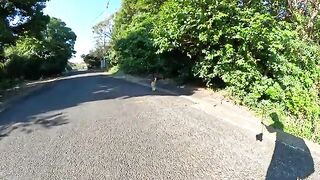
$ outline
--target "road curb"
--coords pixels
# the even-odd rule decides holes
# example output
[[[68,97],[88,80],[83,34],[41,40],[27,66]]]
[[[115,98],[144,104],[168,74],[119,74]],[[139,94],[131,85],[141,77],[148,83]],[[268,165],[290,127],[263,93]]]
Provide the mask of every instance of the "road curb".
[[[263,135],[264,139],[268,139],[268,140],[280,142],[295,149],[297,149],[301,151],[308,152],[308,148],[311,153],[312,153],[313,157],[320,159],[320,145],[306,139],[302,139],[294,136],[290,134],[284,132],[280,130],[274,129],[272,128],[275,133],[270,133],[265,126],[263,129]],[[262,127],[261,123],[258,119],[254,120],[247,120],[247,122],[230,119],[223,117],[219,116],[204,109],[205,108],[197,108],[213,116],[222,121],[227,122],[240,128],[248,130],[255,134],[261,132]],[[161,87],[157,87],[157,90],[165,93],[177,96],[191,101],[197,104],[201,104],[205,106],[212,107],[212,105],[204,100],[190,96],[182,95],[178,93]],[[146,87],[151,88],[150,84],[141,81],[145,80],[147,79],[124,74],[123,74],[121,75],[112,75],[113,78],[124,80]],[[277,138],[275,134],[276,134],[277,132]]]
[[[24,87],[20,90],[18,90],[22,92],[18,92],[18,94],[12,97],[11,97],[3,102],[0,106],[0,113],[1,113],[5,111],[11,107],[13,105],[19,101],[25,98],[27,98],[33,94],[42,90],[50,85],[52,85],[57,79],[44,83],[40,84],[36,84],[26,85],[24,86],[30,86],[28,87]]]
[[[1,104],[0,105],[0,113],[4,112],[6,110],[12,106],[12,105],[21,100],[28,97],[37,92],[43,90],[43,88],[46,88],[55,83],[59,81],[66,80],[79,77],[86,76],[105,75],[107,74],[102,71],[85,71],[81,72],[74,72],[70,74],[66,74],[65,76],[61,76],[56,78],[48,79],[47,80],[31,82],[24,85],[26,87],[21,88],[21,93],[19,93],[13,97],[12,97],[7,100],[6,100]]]

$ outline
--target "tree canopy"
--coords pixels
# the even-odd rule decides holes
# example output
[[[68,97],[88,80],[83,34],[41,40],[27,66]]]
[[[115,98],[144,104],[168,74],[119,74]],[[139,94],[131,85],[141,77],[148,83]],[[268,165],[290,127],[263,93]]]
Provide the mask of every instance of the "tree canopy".
[[[109,47],[109,41],[111,40],[112,36],[112,31],[113,15],[109,17],[96,24],[92,29],[94,35],[95,41],[95,50],[94,50],[89,54],[94,55],[99,59],[102,60],[105,56]]]
[[[84,54],[81,56],[82,58],[89,68],[100,68],[101,62],[101,60],[105,60],[109,49],[110,49],[110,42],[112,38],[112,33],[114,22],[114,15],[112,15],[97,23],[97,24],[92,27],[92,31],[94,35],[95,43],[94,48],[90,50],[89,54]]]
[[[48,0],[2,0],[0,3],[0,32],[1,30],[0,38],[0,48],[2,48],[4,44],[12,43],[21,35],[27,34],[39,38],[41,37],[41,32],[45,29],[47,24],[49,21],[49,16],[43,15],[43,10],[47,1]]]
[[[19,78],[36,79],[42,76],[50,76],[63,72],[67,66],[67,62],[73,55],[75,53],[74,46],[76,39],[76,34],[59,19],[42,14],[46,4],[46,0],[5,0],[0,2],[0,32],[0,79],[7,77],[8,78]]]

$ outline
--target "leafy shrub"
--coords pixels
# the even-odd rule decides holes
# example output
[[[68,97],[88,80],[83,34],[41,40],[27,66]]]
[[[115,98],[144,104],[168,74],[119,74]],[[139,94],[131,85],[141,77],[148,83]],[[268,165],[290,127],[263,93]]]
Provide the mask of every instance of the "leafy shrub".
[[[240,102],[258,110],[262,107],[269,113],[278,113],[288,132],[320,142],[317,128],[320,118],[319,84],[319,65],[320,55],[318,51],[319,46],[311,42],[300,41],[299,35],[288,22],[278,20],[268,13],[262,13],[253,9],[240,7],[234,2],[228,2],[212,3],[206,6],[201,1],[189,1],[183,2],[172,0],[163,5],[153,31],[158,51],[162,53],[178,50],[194,59],[193,71],[194,75],[204,80],[208,86],[214,85],[217,79],[222,79],[230,93],[237,97]],[[262,106],[262,102],[268,103]]]
[[[110,56],[115,64],[119,63],[121,68],[130,73],[144,73],[156,70],[162,72],[168,76],[201,78],[209,86],[220,84],[225,87],[235,97],[237,101],[265,114],[272,114],[272,118],[278,117],[281,123],[276,123],[280,129],[284,124],[284,130],[293,134],[320,142],[320,98],[319,94],[320,84],[320,57],[318,40],[311,39],[319,35],[311,31],[305,32],[310,17],[303,19],[303,14],[288,17],[284,14],[278,13],[289,7],[274,7],[270,8],[257,1],[251,3],[242,4],[237,1],[216,0],[192,1],[168,0],[162,4],[160,11],[154,14],[136,9],[131,9],[130,14],[123,11],[117,15],[116,19],[124,21],[116,21],[112,49]],[[320,23],[316,22],[315,29]]]
[[[55,18],[51,18],[49,23],[47,26],[47,31],[43,33],[44,38],[37,38],[27,35],[19,37],[15,44],[5,47],[4,55],[5,61],[6,73],[9,78],[14,78],[37,79],[43,76],[51,76],[59,74],[64,71],[67,66],[67,62],[72,56],[74,52],[74,44],[76,39],[76,35],[72,31],[70,28],[66,27],[66,24],[60,20]]]
[[[93,52],[89,52],[89,54],[83,55],[81,56],[88,67],[90,69],[100,68],[101,60],[101,58],[97,57],[95,53],[96,52],[91,51]]]
[[[28,37],[23,37],[17,41],[16,45],[6,48],[5,53],[7,60],[6,64],[8,76],[12,78],[18,77],[19,78],[21,77],[29,79],[36,79],[40,77],[41,76],[40,71],[40,67],[42,62],[41,58],[43,51],[43,46],[42,42],[34,38]]]
[[[136,74],[143,73],[152,73],[156,69],[159,58],[153,45],[152,37],[150,31],[152,28],[152,23],[154,19],[148,14],[140,14],[139,16],[135,16],[128,28],[119,35],[114,43],[113,48],[114,52],[112,54],[113,58],[117,59],[117,63],[119,64],[121,69],[128,73],[132,73]]]

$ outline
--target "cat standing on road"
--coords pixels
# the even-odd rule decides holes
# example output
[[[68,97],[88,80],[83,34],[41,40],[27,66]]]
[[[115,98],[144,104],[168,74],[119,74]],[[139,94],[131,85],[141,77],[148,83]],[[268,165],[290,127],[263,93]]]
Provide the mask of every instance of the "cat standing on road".
[[[153,81],[151,83],[151,87],[153,92],[157,90],[156,89],[157,77],[155,77]]]

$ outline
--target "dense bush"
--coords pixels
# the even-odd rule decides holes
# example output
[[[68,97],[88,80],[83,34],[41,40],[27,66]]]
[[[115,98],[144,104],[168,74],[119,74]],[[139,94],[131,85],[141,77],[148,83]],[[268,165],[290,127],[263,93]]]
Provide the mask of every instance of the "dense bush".
[[[30,79],[39,78],[40,74],[39,70],[41,65],[41,56],[43,44],[38,40],[34,38],[27,37],[23,37],[17,41],[16,45],[8,47],[5,52],[5,56],[7,59],[6,63],[7,73],[10,78],[14,78],[18,77],[19,78],[21,77]]]
[[[72,29],[66,27],[64,23],[60,20],[55,18],[51,18],[46,30],[43,34],[44,38],[42,39],[37,38],[30,36],[22,36],[12,45],[6,47],[4,52],[4,56],[5,62],[3,67],[4,71],[4,75],[8,78],[38,79],[43,76],[50,76],[59,74],[63,72],[67,66],[67,62],[72,56],[74,52],[73,50],[76,36],[71,30]]]
[[[316,139],[320,137],[314,131],[318,125],[320,109],[319,92],[316,85],[319,81],[320,70],[319,65],[320,55],[317,50],[319,46],[313,43],[301,41],[297,33],[292,28],[291,24],[285,21],[279,21],[270,14],[258,12],[254,9],[244,9],[233,3],[218,3],[203,7],[200,2],[182,3],[178,1],[170,1],[162,7],[154,33],[156,37],[155,41],[161,52],[172,51],[172,49],[179,49],[188,54],[196,60],[193,70],[194,74],[204,80],[209,86],[214,84],[214,80],[218,77],[224,81],[231,93],[237,97],[240,102],[255,108],[261,107],[261,102],[267,102],[264,108],[270,113],[277,112],[282,118],[286,130],[304,137]],[[289,120],[287,116],[294,116]]]
[[[84,55],[81,56],[84,61],[86,64],[89,70],[90,69],[96,69],[100,68],[101,64],[101,59],[96,57],[97,56],[94,56],[89,53],[90,54]]]
[[[122,32],[118,34],[117,41],[114,42],[113,47],[114,52],[113,53],[113,57],[124,71],[128,73],[135,73],[133,74],[142,73],[150,73],[155,70],[160,57],[156,54],[156,50],[151,39],[151,31],[154,20],[150,14],[143,13],[134,17],[131,24]]]
[[[319,34],[318,27],[320,22],[311,16],[312,9],[309,9],[310,4],[306,4],[306,9],[293,9],[285,3],[278,7],[272,4],[257,2],[252,3],[222,0],[188,1],[173,0],[161,1],[161,9],[148,12],[142,8],[138,8],[144,0],[138,0],[135,7],[127,11],[125,6],[116,17],[115,31],[112,42],[114,46],[110,52],[115,63],[119,64],[128,73],[141,73],[159,71],[167,75],[201,78],[209,86],[223,83],[238,102],[246,105],[258,111],[262,110],[275,118],[275,114],[279,117],[285,131],[320,142],[319,126],[320,118],[320,98],[319,94],[320,74],[320,57],[318,40]],[[148,1],[152,4],[159,1]]]

